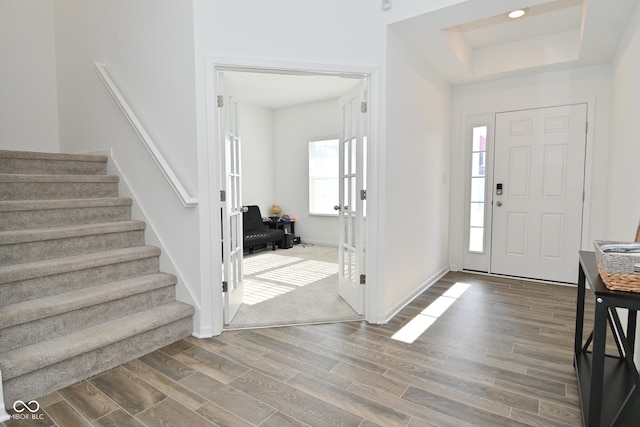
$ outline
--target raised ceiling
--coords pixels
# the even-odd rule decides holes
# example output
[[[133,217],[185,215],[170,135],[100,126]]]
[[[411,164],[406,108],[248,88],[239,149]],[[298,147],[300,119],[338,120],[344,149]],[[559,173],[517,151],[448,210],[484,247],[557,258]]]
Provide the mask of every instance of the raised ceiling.
[[[638,4],[638,0],[523,0],[519,1],[489,0],[468,0],[449,7],[392,24],[389,26],[411,50],[450,84],[457,85],[538,72],[611,63],[630,18]],[[510,10],[527,7],[529,12],[523,17],[518,19],[510,19],[506,15]]]

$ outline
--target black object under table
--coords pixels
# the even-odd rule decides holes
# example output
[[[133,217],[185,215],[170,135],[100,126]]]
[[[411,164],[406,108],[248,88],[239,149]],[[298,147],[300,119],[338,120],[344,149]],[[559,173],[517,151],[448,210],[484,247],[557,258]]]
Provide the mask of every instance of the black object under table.
[[[574,359],[581,405],[583,424],[588,427],[611,426],[640,426],[640,376],[633,360],[634,356],[637,312],[640,308],[640,293],[608,290],[598,272],[594,252],[580,251],[579,256],[579,275],[578,280]],[[586,296],[595,298],[595,313],[593,329],[587,340],[583,344],[584,310]],[[606,354],[607,324],[609,325],[617,347],[617,354],[613,355]],[[616,308],[628,309],[627,327],[625,332]],[[589,287],[588,295],[586,288],[587,283]]]

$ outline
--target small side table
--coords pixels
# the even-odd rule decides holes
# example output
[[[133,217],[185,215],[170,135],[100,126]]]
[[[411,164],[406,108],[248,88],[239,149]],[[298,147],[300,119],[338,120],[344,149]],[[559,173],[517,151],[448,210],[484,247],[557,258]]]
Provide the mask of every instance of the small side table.
[[[615,291],[609,290],[602,281],[598,273],[594,252],[580,251],[579,256],[579,269],[574,350],[574,364],[576,371],[584,427],[612,426],[635,427],[640,425],[640,376],[633,360],[634,356],[637,312],[640,308],[640,293]],[[584,310],[587,282],[589,286],[589,297],[595,298],[595,314],[593,331],[583,344]],[[608,355],[605,351],[606,345],[607,323],[610,327],[618,350],[618,355]],[[628,309],[627,329],[625,333],[616,308]]]
[[[295,220],[288,221],[272,221],[268,220],[270,221],[262,221],[267,225],[272,229],[280,229],[284,231],[286,233],[295,235]]]

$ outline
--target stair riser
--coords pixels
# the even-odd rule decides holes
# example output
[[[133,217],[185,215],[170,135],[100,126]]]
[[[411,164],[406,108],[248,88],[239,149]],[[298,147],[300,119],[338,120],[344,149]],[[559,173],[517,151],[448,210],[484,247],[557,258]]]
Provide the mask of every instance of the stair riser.
[[[0,200],[38,200],[71,199],[118,197],[118,184],[115,182],[15,182],[4,182],[0,184]]]
[[[66,334],[125,316],[140,311],[175,301],[175,286],[171,285],[166,287],[91,306],[65,313],[6,328],[0,330],[0,347],[6,352],[23,346],[32,344]]]
[[[45,395],[54,391],[103,372],[191,335],[192,329],[192,318],[190,316],[132,337],[114,344],[81,355],[30,373],[4,381],[4,398],[10,407],[17,400],[29,401]]]
[[[42,241],[20,243],[0,246],[0,266],[25,263],[91,253],[108,250],[140,246],[144,246],[144,230],[139,230],[77,237]]]
[[[35,278],[0,284],[0,306],[11,304],[80,289],[115,281],[122,280],[147,274],[157,273],[159,269],[159,257],[149,257],[80,270],[67,272],[49,276]]]
[[[95,224],[106,222],[127,221],[131,219],[130,206],[115,206],[84,208],[60,209],[21,211],[4,212],[0,213],[0,231],[7,231],[42,228],[68,226],[72,225]]]
[[[106,175],[106,162],[100,162],[61,160],[31,159],[9,159],[0,157],[0,173],[21,174],[47,174],[70,175]]]

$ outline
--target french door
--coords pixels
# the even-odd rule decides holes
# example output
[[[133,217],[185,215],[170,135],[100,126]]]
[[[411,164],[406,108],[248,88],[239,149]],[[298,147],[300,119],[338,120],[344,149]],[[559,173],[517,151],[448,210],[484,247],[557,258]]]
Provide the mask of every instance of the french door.
[[[224,188],[221,192],[221,201],[223,261],[223,279],[224,323],[229,324],[233,319],[242,303],[244,290],[243,283],[243,213],[244,209],[242,205],[241,142],[238,136],[237,115],[237,102],[234,97],[224,91],[224,73],[218,72],[218,85],[221,95],[218,96],[218,113],[220,133],[220,137],[224,142],[221,146],[221,178]]]
[[[357,314],[363,314],[364,308],[364,291],[363,286],[365,279],[364,273],[365,269],[364,239],[365,231],[364,213],[366,206],[366,186],[365,179],[367,114],[366,83],[365,79],[340,98],[342,131],[340,137],[339,160],[339,204],[335,207],[339,212],[339,294],[353,309]]]

